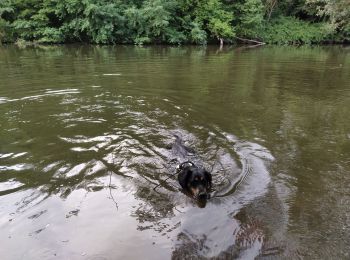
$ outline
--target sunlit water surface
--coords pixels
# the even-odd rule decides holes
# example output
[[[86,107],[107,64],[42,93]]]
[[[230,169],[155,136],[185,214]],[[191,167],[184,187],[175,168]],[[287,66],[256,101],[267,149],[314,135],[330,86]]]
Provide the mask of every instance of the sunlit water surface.
[[[0,259],[219,259],[350,258],[350,49],[345,47],[302,47],[225,48],[221,50],[214,47],[128,47],[54,46],[19,49],[13,46],[1,46],[0,54]],[[174,140],[174,134],[181,135],[186,144],[197,152],[188,158],[212,171],[214,186],[213,196],[204,208],[199,208],[195,201],[181,193],[174,172],[176,154],[168,147]]]

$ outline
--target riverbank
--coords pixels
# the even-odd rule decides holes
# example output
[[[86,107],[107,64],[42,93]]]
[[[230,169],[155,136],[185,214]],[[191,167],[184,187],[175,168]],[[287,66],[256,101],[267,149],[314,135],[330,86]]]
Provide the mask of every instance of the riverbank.
[[[335,3],[322,0],[306,1],[297,5],[293,1],[281,4],[274,0],[263,1],[259,0],[243,0],[232,3],[217,0],[203,1],[178,1],[152,0],[119,2],[109,0],[87,1],[80,3],[70,0],[65,0],[56,2],[47,0],[28,0],[15,2],[3,0],[0,4],[0,42],[15,42],[19,41],[45,43],[70,43],[74,42],[98,44],[133,44],[137,45],[156,44],[182,45],[187,44],[203,45],[212,43],[221,44],[239,43],[242,38],[270,44],[286,45],[315,44],[327,42],[343,43],[350,41],[350,4],[345,0],[341,0]]]

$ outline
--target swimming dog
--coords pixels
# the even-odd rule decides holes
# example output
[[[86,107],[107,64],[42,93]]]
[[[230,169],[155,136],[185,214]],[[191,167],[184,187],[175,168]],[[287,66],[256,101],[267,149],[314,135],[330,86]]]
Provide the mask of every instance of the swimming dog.
[[[182,163],[177,166],[178,179],[179,183],[184,191],[186,193],[199,200],[206,200],[210,198],[210,192],[212,184],[212,177],[210,173],[205,169],[197,166],[190,161],[187,161]]]
[[[197,166],[192,162],[188,160],[184,161],[186,158],[187,160],[190,154],[194,154],[194,151],[183,144],[182,140],[179,136],[175,135],[176,139],[174,144],[172,145],[172,149],[175,154],[179,156],[178,160],[182,160],[183,162],[179,164],[176,168],[176,172],[178,175],[178,181],[184,192],[186,194],[198,200],[205,201],[210,198],[210,193],[212,186],[212,176],[205,168]]]

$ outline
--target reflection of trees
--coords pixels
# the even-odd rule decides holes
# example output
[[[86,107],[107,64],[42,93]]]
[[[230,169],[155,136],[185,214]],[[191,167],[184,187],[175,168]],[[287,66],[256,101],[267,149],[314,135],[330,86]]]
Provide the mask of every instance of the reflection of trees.
[[[189,236],[188,234],[184,233],[179,233],[177,237],[177,240],[180,244],[176,247],[172,253],[172,259],[199,259],[203,258],[205,259],[202,252],[206,252],[210,250],[205,244],[207,238],[205,234],[204,233],[202,237],[193,236],[195,235]]]
[[[174,209],[176,206],[171,199],[170,194],[162,193],[159,192],[155,193],[151,187],[138,186],[135,194],[135,197],[143,201],[135,210],[132,214],[132,216],[136,217],[139,222],[142,223],[148,222],[159,223],[162,219],[166,218],[170,218],[174,216]]]
[[[322,246],[327,241],[329,245],[341,245],[348,235],[344,235],[340,242],[336,234],[342,233],[342,229],[337,229],[340,216],[346,216],[343,206],[330,201],[341,201],[345,194],[343,173],[348,167],[345,163],[348,152],[346,135],[350,128],[349,121],[343,118],[348,118],[349,100],[346,96],[338,97],[344,91],[345,79],[349,77],[349,73],[333,64],[342,64],[346,63],[343,55],[338,55],[337,50],[334,49],[323,53],[321,57],[323,64],[316,70],[312,68],[312,64],[320,61],[309,56],[309,65],[306,61],[301,67],[289,73],[299,73],[298,77],[294,78],[284,74],[279,78],[280,86],[290,86],[280,90],[284,101],[281,105],[281,113],[278,121],[279,127],[276,135],[267,132],[269,137],[273,153],[277,159],[277,164],[275,168],[280,174],[279,178],[284,179],[288,178],[288,184],[293,187],[293,195],[288,199],[289,215],[289,225],[294,233],[302,235],[308,229],[307,243],[300,244],[300,250],[308,255],[321,257],[327,248]],[[291,88],[291,81],[298,85]],[[329,207],[333,208],[330,213]]]
[[[290,218],[290,225],[298,233],[308,229],[307,243],[300,246],[303,252],[307,252],[307,255],[322,257],[323,250],[319,250],[320,246],[327,250],[324,244],[346,247],[343,241],[349,240],[348,234],[343,234],[339,242],[339,235],[344,231],[339,227],[340,219],[346,220],[346,211],[342,205],[334,202],[345,199],[346,189],[344,185],[347,181],[344,177],[344,171],[350,167],[345,164],[347,151],[346,129],[350,129],[350,124],[342,119],[349,117],[345,111],[349,111],[349,102],[342,102],[329,106],[326,98],[315,103],[310,96],[305,96],[299,102],[287,104],[288,108],[281,125],[281,138],[287,141],[275,147],[277,152],[281,171],[291,176],[291,183],[296,189],[294,197],[289,199],[291,201],[289,214]],[[333,208],[329,212],[329,207]]]
[[[236,216],[231,220],[237,223],[235,227],[232,231],[232,243],[228,248],[224,248],[224,250],[218,250],[218,254],[212,254],[217,249],[208,247],[208,243],[207,242],[208,238],[206,234],[200,236],[188,233],[189,232],[182,232],[177,235],[177,243],[172,255],[172,259],[234,259],[240,257],[244,259],[243,255],[254,257],[266,254],[272,255],[280,252],[277,250],[265,249],[264,247],[265,235],[262,229],[262,225],[259,220],[248,218],[243,209],[243,211]]]
[[[0,73],[3,85],[32,87],[31,91],[38,94],[45,88],[60,88],[75,87],[82,91],[78,95],[70,94],[59,97],[48,97],[44,100],[49,112],[36,99],[0,104],[5,111],[16,110],[11,114],[0,113],[1,126],[0,152],[31,152],[28,161],[37,162],[31,169],[19,172],[1,172],[0,179],[3,182],[14,178],[24,185],[17,189],[40,189],[44,195],[59,194],[64,198],[76,189],[83,188],[89,191],[99,191],[107,186],[98,179],[112,172],[125,177],[129,174],[137,186],[137,192],[133,196],[141,203],[132,213],[139,223],[139,229],[151,229],[161,233],[178,228],[182,224],[163,221],[176,216],[177,204],[173,197],[177,190],[171,185],[177,182],[175,178],[165,181],[168,176],[167,170],[158,166],[167,163],[167,155],[161,148],[166,146],[169,129],[182,128],[200,138],[195,141],[199,152],[209,157],[221,148],[229,150],[229,144],[209,142],[208,130],[215,134],[221,130],[251,141],[256,137],[268,148],[277,159],[273,170],[274,178],[286,184],[292,192],[286,194],[284,202],[286,218],[281,225],[285,236],[289,232],[297,235],[305,230],[310,231],[301,248],[320,256],[323,251],[319,249],[325,241],[336,248],[346,248],[345,241],[349,241],[347,205],[348,193],[349,122],[350,101],[347,95],[350,75],[348,54],[340,48],[329,49],[325,47],[301,48],[280,47],[238,51],[234,49],[225,49],[217,54],[216,49],[195,47],[183,48],[149,48],[80,46],[82,47],[49,47],[41,49],[35,48],[20,50],[10,47],[0,53],[3,69]],[[248,219],[240,219],[236,239],[232,230],[232,247],[219,254],[225,259],[243,252],[239,245],[265,234],[260,232],[260,227],[250,223]],[[195,255],[204,248],[206,237],[195,237],[180,231],[178,236],[179,244],[173,252],[173,258]],[[76,144],[61,142],[58,137],[90,136],[96,137],[115,133],[119,129],[123,140],[114,140],[104,148],[102,142]],[[67,179],[65,174],[77,165],[89,162],[93,159],[103,164],[104,168],[89,176],[85,170]],[[106,120],[97,125],[84,125],[83,121],[69,128],[64,120],[78,118],[102,118]],[[253,218],[259,215],[265,220],[283,217],[274,212],[269,215],[257,210],[246,213]],[[6,92],[9,98],[19,98],[27,94],[16,89]],[[35,193],[23,199],[24,203],[33,202],[42,198]],[[110,79],[100,75],[111,72],[121,73],[122,77]],[[70,149],[78,146],[85,149],[97,148],[79,153]],[[10,164],[24,162],[22,157],[4,162]],[[114,153],[120,160],[108,160],[105,156]],[[105,88],[99,91],[91,89],[90,85],[100,85]],[[132,147],[136,145],[143,154],[133,154]],[[25,62],[31,59],[36,61],[36,66],[30,66]],[[58,163],[44,173],[44,168],[51,163]],[[272,213],[272,205],[266,202],[265,209]],[[277,233],[270,222],[268,232]],[[267,194],[276,201],[279,194]],[[96,103],[105,105],[99,109],[95,108]],[[137,103],[137,98],[145,99],[144,103]],[[153,187],[159,184],[162,188],[154,191]],[[5,129],[18,129],[14,132],[6,132]],[[8,78],[9,72],[17,76]]]

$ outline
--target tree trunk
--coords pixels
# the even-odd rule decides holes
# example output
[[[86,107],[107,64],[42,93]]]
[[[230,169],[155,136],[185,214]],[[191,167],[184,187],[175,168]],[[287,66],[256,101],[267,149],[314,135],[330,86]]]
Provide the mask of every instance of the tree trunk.
[[[220,42],[220,49],[222,49],[224,42],[223,38],[219,38]]]

